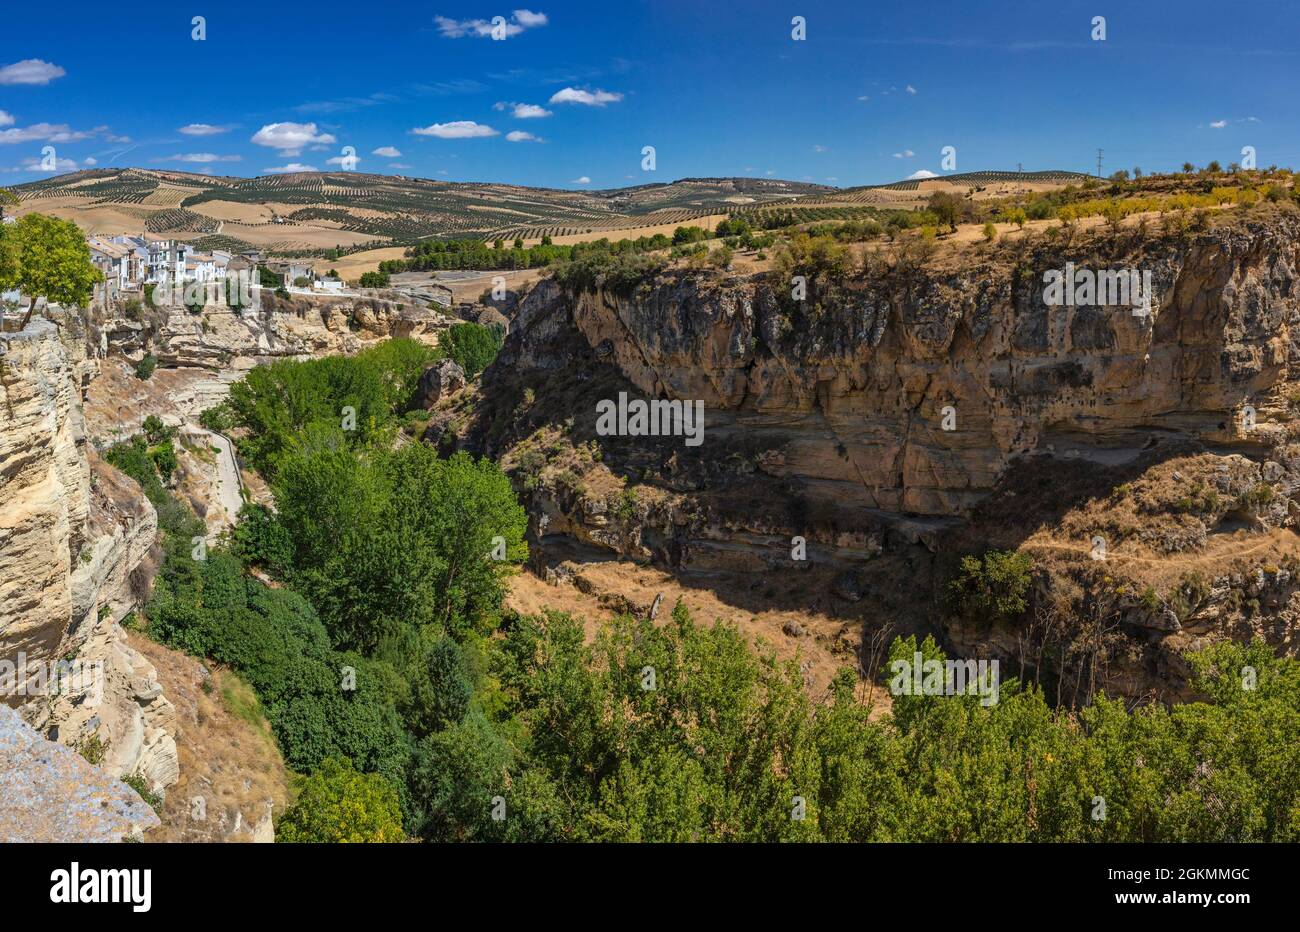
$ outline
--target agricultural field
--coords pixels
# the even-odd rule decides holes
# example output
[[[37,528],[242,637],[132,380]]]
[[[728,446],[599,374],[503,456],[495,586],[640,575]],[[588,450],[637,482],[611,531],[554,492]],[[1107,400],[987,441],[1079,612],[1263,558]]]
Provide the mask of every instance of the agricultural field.
[[[182,172],[131,168],[85,170],[17,186],[21,204],[15,213],[37,210],[73,220],[88,232],[107,234],[147,231],[204,243],[263,249],[272,254],[312,257],[387,253],[427,239],[523,240],[530,246],[549,236],[556,244],[667,234],[683,224],[711,228],[730,214],[756,221],[791,213],[798,222],[863,219],[878,211],[916,207],[936,190],[950,190],[981,199],[1057,188],[1087,177],[1067,172],[977,172],[848,189],[766,178],[694,178],[614,189],[577,191],[488,183],[464,183],[350,172],[308,172],[246,178],[206,176]]]

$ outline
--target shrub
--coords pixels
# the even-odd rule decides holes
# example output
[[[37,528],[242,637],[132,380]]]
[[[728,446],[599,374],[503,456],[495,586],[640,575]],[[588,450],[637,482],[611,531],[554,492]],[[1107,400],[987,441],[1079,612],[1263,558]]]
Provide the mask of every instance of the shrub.
[[[503,343],[503,332],[499,326],[485,326],[474,323],[458,323],[449,329],[442,343],[446,355],[463,368],[467,381],[476,378],[495,358]]]
[[[297,800],[285,813],[276,827],[277,841],[284,843],[390,843],[404,840],[398,796],[392,785],[381,775],[359,773],[347,758],[329,758],[324,761],[316,773],[302,780]]]
[[[148,380],[154,372],[157,366],[157,359],[151,354],[146,354],[136,365],[136,374],[139,379],[144,380]]]
[[[982,557],[966,556],[962,558],[957,575],[948,583],[946,592],[950,609],[989,622],[1010,620],[1026,608],[1026,594],[1030,585],[1033,563],[1031,555],[1017,551],[988,551]]]
[[[211,431],[219,433],[225,433],[231,430],[235,425],[235,415],[228,401],[223,401],[218,404],[203,410],[200,415],[199,421],[202,426]]]

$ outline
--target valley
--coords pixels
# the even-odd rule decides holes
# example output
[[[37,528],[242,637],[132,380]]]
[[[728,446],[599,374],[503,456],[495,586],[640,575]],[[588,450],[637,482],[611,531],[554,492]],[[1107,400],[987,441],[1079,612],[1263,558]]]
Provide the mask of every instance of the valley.
[[[1237,721],[1263,722],[1253,739],[1269,744],[1290,715],[1300,627],[1300,392],[1291,326],[1300,310],[1300,214],[1287,172],[1036,181],[1032,188],[982,173],[883,212],[808,220],[796,206],[765,229],[735,208],[710,229],[679,224],[661,238],[589,240],[540,269],[405,271],[350,296],[257,287],[253,307],[54,302],[9,308],[0,334],[7,418],[0,429],[4,650],[37,667],[73,658],[103,672],[102,694],[64,693],[18,704],[28,725],[109,774],[127,780],[157,819],[135,809],[131,826],[107,811],[100,830],[152,841],[1289,839],[1294,780],[1278,779],[1272,757],[1241,764]],[[1153,757],[1152,774],[1129,774],[1133,756],[1192,740],[1187,721],[1209,720],[1212,734],[1199,752],[1227,766],[1256,800],[1247,830],[1234,820],[1206,821],[1215,793],[1197,784],[1185,757]],[[1001,677],[989,706],[974,695],[908,696],[890,685],[892,664],[917,654],[990,666]],[[1048,299],[1051,270],[1142,269],[1152,283],[1151,312]],[[663,431],[600,420],[616,398],[702,412]],[[1104,824],[1071,815],[1099,791],[1124,815]],[[811,820],[789,820],[787,797],[816,800]],[[1016,801],[991,818],[979,800],[1003,792]],[[982,774],[960,791],[947,780],[952,767]],[[1249,695],[1232,686],[1244,669],[1265,686]],[[1016,737],[1021,718],[1035,722],[1033,743]]]

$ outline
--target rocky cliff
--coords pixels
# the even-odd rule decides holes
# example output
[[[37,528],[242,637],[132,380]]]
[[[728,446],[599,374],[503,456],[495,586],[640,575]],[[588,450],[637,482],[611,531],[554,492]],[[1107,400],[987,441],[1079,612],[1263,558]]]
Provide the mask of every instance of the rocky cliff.
[[[90,475],[85,453],[79,388],[56,324],[36,317],[19,333],[0,333],[0,499],[0,656],[11,659],[21,652],[32,662],[53,658],[73,616],[72,568],[87,540],[90,501]]]
[[[1026,239],[992,248],[967,248],[921,263],[867,252],[858,271],[845,277],[797,267],[807,294],[795,301],[791,282],[771,272],[741,276],[674,268],[629,286],[568,289],[544,280],[523,300],[498,362],[487,372],[463,445],[505,459],[538,517],[536,536],[561,534],[592,548],[709,572],[790,566],[791,538],[806,537],[810,561],[838,567],[845,602],[871,596],[872,560],[921,545],[929,565],[878,563],[914,583],[897,615],[939,614],[937,591],[954,555],[998,546],[1057,547],[1051,529],[1059,528],[1082,565],[1047,572],[1065,556],[1039,558],[1041,598],[1092,591],[1075,577],[1089,567],[1089,542],[1106,515],[1082,512],[1086,503],[1181,457],[1208,456],[1213,463],[1197,491],[1186,471],[1166,467],[1169,486],[1143,500],[1133,528],[1111,527],[1109,574],[1135,577],[1113,607],[1133,649],[1120,691],[1140,694],[1179,673],[1170,656],[1193,640],[1166,623],[1180,579],[1145,578],[1140,560],[1177,564],[1161,536],[1186,537],[1220,603],[1256,600],[1246,589],[1229,599],[1232,582],[1255,578],[1249,565],[1229,570],[1226,558],[1252,554],[1271,566],[1294,549],[1295,493],[1300,484],[1289,402],[1298,354],[1290,327],[1300,319],[1300,220],[1293,211],[1257,212],[1192,233],[1152,235],[1140,230]],[[678,437],[600,436],[597,404],[619,394],[704,403],[704,441],[694,448]],[[1149,315],[1127,305],[1048,305],[1043,274],[1069,264],[1083,269],[1149,271],[1154,292]],[[1232,611],[1205,623],[1205,636],[1265,634],[1283,649],[1294,648],[1294,616],[1286,589],[1270,623]],[[566,448],[596,451],[566,479],[549,466],[562,454],[534,443],[539,424],[567,422]],[[1009,654],[1017,641],[949,618],[941,631],[974,651],[988,643]],[[1228,535],[1279,532],[1271,549],[1252,539],[1214,559]],[[1223,487],[1204,511],[1181,504],[1215,477]],[[639,486],[624,508],[609,493],[623,483]],[[1025,482],[1046,484],[1032,502],[1025,496]],[[619,481],[601,488],[602,471]]]
[[[105,749],[102,765],[114,775],[142,774],[157,788],[176,780],[176,752],[169,728],[174,717],[151,665],[127,644],[118,623],[148,592],[148,562],[158,534],[156,515],[134,484],[97,460],[86,444],[80,384],[86,332],[71,318],[56,322],[37,316],[22,331],[0,333],[0,380],[3,390],[0,425],[0,660],[14,667],[3,698],[45,735],[72,746],[93,742]]]

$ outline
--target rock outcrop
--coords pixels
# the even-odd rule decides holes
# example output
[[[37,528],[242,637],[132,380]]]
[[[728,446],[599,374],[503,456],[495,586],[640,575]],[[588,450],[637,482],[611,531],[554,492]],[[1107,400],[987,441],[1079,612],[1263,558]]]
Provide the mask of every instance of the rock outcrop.
[[[476,452],[505,460],[534,514],[533,537],[561,534],[599,550],[660,562],[686,572],[745,572],[790,565],[790,540],[805,538],[809,561],[838,566],[850,573],[831,593],[844,604],[870,604],[881,582],[862,570],[882,553],[909,561],[892,570],[933,584],[942,554],[1019,546],[1033,531],[1018,521],[1041,517],[1048,526],[1066,511],[1064,476],[1090,473],[1102,479],[1101,495],[1170,456],[1207,451],[1231,474],[1243,473],[1206,518],[1210,534],[1292,528],[1300,517],[1300,462],[1287,406],[1300,355],[1292,328],[1300,319],[1300,218],[1292,211],[1261,211],[1193,233],[1042,238],[959,252],[945,263],[867,258],[865,271],[847,276],[801,268],[807,291],[802,301],[772,272],[744,276],[675,268],[630,285],[566,288],[544,279],[522,300],[503,348],[478,390],[481,410],[461,443]],[[1162,692],[1184,671],[1166,657],[1183,646],[1164,612],[1173,594],[1160,590],[1141,607],[1131,584],[1114,615],[1133,643],[1127,694]],[[1048,305],[1043,274],[1067,265],[1149,271],[1154,294],[1149,315],[1129,305]],[[704,402],[704,443],[691,447],[681,435],[620,436],[597,430],[598,403],[616,398]],[[1198,633],[1212,637],[1266,631],[1281,650],[1296,648],[1286,612],[1245,625],[1237,613]],[[1060,490],[1056,512],[1048,489],[1039,511],[1016,505],[1015,466],[1040,461],[1056,468],[1035,475]],[[587,472],[568,462],[556,477],[557,447],[533,442],[540,426],[570,420],[560,447],[594,451]],[[614,520],[609,478],[643,492],[636,521]],[[938,617],[937,595],[919,584],[905,612]],[[1003,501],[1000,522],[972,523],[974,514],[991,500]],[[1171,506],[1165,536],[1192,525]],[[980,639],[966,626],[952,637],[969,648]],[[1065,547],[1088,561],[1087,535]],[[1231,552],[1276,556],[1249,542]],[[917,572],[917,550],[931,555],[925,574]],[[1187,555],[1215,553],[1188,540]],[[1250,471],[1230,465],[1233,457],[1250,459]]]
[[[115,776],[138,774],[160,789],[175,781],[177,761],[172,733],[173,715],[151,665],[128,645],[118,622],[147,595],[158,517],[136,485],[97,459],[85,443],[77,349],[82,337],[68,324],[37,317],[20,332],[0,334],[4,406],[0,413],[0,473],[4,482],[0,506],[0,660],[10,674],[3,699],[46,735],[74,747],[93,740],[104,749],[102,767]]]
[[[130,837],[138,840],[144,831],[159,825],[159,818],[131,787],[88,762],[70,748],[43,738],[12,710],[0,704],[0,843],[34,842],[61,843],[118,842]]]
[[[182,307],[149,308],[141,320],[115,319],[104,322],[105,346],[110,353],[138,359],[146,352],[152,353],[163,367],[195,367],[209,370],[231,382],[253,363],[281,357],[296,358],[353,353],[376,340],[397,336],[436,341],[437,335],[454,321],[437,310],[376,299],[349,300],[296,297],[284,299],[262,289],[259,309],[242,310],[211,303],[196,313]]]
[[[417,403],[420,407],[431,408],[442,398],[463,388],[466,383],[464,369],[451,359],[445,359],[424,371],[419,381]]]
[[[55,323],[37,316],[18,333],[0,333],[0,658],[14,660],[21,653],[31,665],[54,657],[73,615],[72,569],[87,541],[90,504],[90,473],[84,450],[84,434],[79,388]]]

